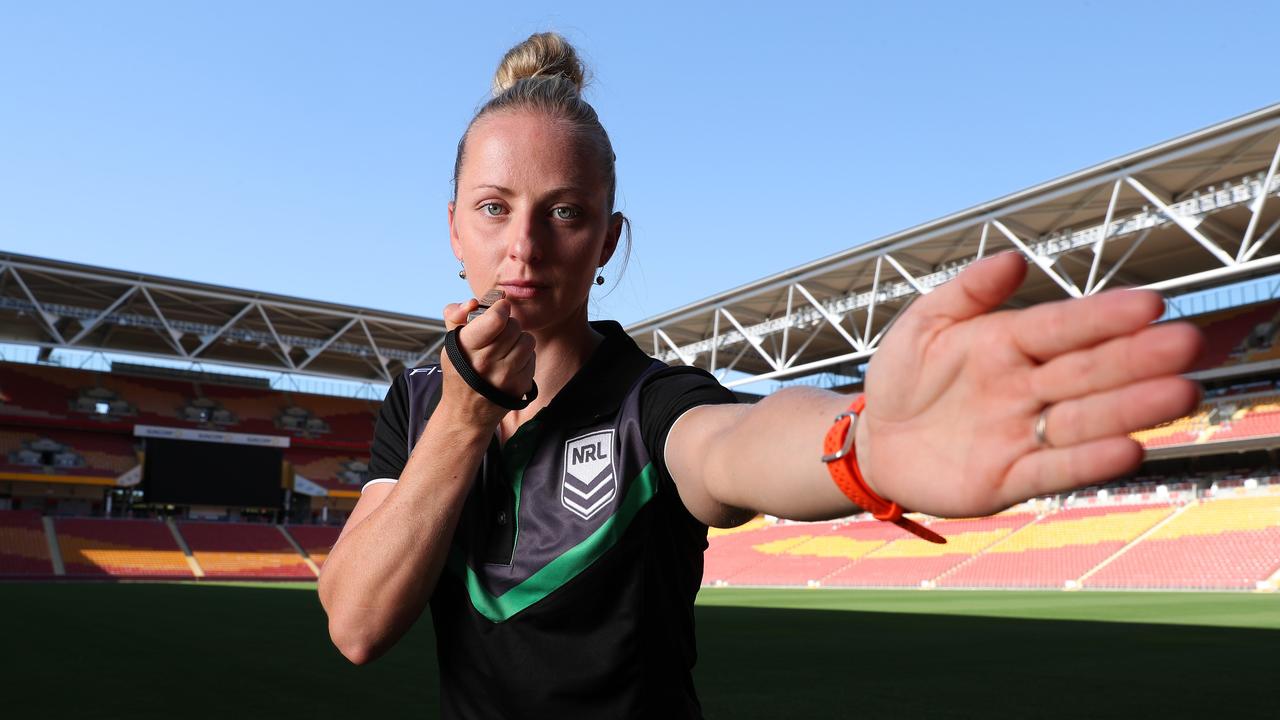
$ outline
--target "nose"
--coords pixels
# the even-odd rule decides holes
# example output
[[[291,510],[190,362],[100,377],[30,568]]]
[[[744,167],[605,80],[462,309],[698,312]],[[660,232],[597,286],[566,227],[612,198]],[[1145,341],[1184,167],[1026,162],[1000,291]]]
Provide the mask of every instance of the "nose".
[[[522,210],[514,213],[508,225],[509,234],[507,251],[510,258],[528,264],[537,263],[542,256],[541,227],[539,220],[534,213],[528,210]]]

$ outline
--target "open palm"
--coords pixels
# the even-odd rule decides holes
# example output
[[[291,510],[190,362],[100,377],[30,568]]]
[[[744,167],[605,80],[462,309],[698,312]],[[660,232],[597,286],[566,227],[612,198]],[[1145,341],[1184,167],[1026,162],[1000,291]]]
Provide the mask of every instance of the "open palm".
[[[973,264],[952,281],[921,298],[900,317],[873,358],[866,376],[867,406],[858,422],[859,463],[874,490],[910,509],[945,516],[986,515],[1030,497],[1059,492],[1123,475],[1139,466],[1144,451],[1127,433],[1185,415],[1199,402],[1199,385],[1182,377],[1198,354],[1203,340],[1197,328],[1187,323],[1150,324],[1163,313],[1163,300],[1155,291],[1119,290],[1082,299],[1048,303],[1026,309],[990,312],[1010,297],[1025,277],[1026,265],[1020,256],[1009,252]],[[1047,406],[1047,447],[1039,446],[1033,431],[1037,416]]]

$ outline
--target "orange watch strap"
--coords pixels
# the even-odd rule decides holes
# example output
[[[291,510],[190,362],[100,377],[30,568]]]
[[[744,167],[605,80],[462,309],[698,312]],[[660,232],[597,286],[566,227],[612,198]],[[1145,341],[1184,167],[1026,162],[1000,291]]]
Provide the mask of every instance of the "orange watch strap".
[[[860,394],[853,402],[846,413],[841,414],[825,436],[823,448],[825,461],[834,482],[843,494],[878,520],[890,522],[928,541],[939,544],[946,544],[945,538],[924,526],[904,516],[904,509],[895,502],[888,501],[874,492],[866,482],[857,463],[854,443],[846,436],[853,427],[854,416],[860,415],[865,407],[865,394]]]

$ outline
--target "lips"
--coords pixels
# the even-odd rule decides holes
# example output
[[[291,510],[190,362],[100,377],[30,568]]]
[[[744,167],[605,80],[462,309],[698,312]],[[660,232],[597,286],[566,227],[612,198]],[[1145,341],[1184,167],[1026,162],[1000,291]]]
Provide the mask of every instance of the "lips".
[[[498,285],[506,294],[509,298],[518,299],[527,299],[535,297],[547,290],[548,286],[539,282],[527,280],[510,280],[497,283]]]

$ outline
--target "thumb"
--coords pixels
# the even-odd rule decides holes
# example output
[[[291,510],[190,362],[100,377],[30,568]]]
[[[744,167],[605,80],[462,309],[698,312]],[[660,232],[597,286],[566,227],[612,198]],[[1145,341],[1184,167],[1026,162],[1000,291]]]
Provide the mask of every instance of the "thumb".
[[[442,315],[445,325],[446,333],[455,327],[466,324],[468,313],[478,307],[478,301],[473,298],[461,303],[451,303],[445,306]]]
[[[1001,305],[1020,287],[1026,275],[1027,264],[1020,253],[1008,251],[972,263],[951,281],[939,287],[927,295],[917,300],[913,309],[916,313],[960,321],[981,315]]]

